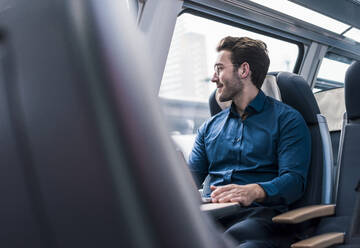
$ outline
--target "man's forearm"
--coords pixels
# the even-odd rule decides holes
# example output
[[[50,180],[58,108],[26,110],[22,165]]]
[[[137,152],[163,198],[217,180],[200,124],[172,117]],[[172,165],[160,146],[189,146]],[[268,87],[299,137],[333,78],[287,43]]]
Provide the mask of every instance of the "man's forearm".
[[[268,203],[277,204],[287,204],[287,205],[292,203],[301,197],[304,191],[304,179],[299,175],[295,173],[286,173],[268,182],[260,183],[258,184],[262,187],[266,194],[266,199],[264,200]]]

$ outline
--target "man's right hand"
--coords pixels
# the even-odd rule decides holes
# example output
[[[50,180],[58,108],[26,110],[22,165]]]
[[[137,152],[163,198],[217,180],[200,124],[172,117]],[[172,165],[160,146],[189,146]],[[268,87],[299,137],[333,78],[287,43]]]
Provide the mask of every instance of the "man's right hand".
[[[212,201],[214,203],[237,202],[244,206],[249,206],[255,201],[259,202],[263,200],[266,196],[266,194],[262,187],[257,184],[240,185],[232,184],[222,186],[211,186],[211,190],[213,191],[211,195]]]

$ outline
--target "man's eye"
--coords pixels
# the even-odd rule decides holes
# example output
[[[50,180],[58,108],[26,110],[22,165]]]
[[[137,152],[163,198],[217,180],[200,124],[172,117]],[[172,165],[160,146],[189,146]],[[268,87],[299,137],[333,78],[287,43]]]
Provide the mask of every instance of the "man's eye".
[[[215,72],[218,76],[220,73],[224,68],[224,66],[218,65],[217,64],[214,68],[215,70]]]

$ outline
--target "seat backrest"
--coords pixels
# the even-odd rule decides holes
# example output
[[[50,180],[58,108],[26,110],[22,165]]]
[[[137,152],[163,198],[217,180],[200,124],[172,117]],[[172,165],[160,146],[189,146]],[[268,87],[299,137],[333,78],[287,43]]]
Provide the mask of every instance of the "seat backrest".
[[[301,76],[287,72],[274,73],[277,79],[277,83],[280,90],[283,102],[296,109],[303,117],[309,129],[311,136],[311,157],[309,171],[307,181],[306,190],[302,198],[293,204],[292,208],[300,207],[307,205],[320,204],[322,195],[323,155],[323,149],[319,125],[317,117],[320,111],[314,96],[308,84]]]
[[[360,247],[360,196],[360,167],[359,163],[360,157],[360,145],[359,147],[360,134],[360,62],[354,62],[348,69],[345,76],[345,98],[346,112],[341,132],[338,163],[339,171],[337,182],[338,187],[337,191],[335,216],[333,217],[322,219],[318,227],[317,233],[341,232],[345,232],[345,245],[339,247]]]
[[[266,75],[262,86],[261,89],[265,94],[266,95],[274,98],[280,101],[281,101],[281,96],[280,91],[277,85],[275,76],[273,75]],[[213,116],[216,114],[220,112],[224,109],[230,107],[231,103],[231,101],[224,102],[220,102],[218,97],[217,90],[213,91],[209,98],[209,105],[211,116]]]
[[[353,200],[355,196],[355,192],[354,189],[360,179],[360,167],[359,163],[360,157],[360,147],[359,143],[360,137],[360,62],[355,62],[347,70],[345,78],[345,96],[346,114],[341,136],[339,152],[339,177],[337,199],[337,207],[336,211],[337,215],[347,215],[352,213],[354,204]]]
[[[21,134],[24,132],[21,126],[15,121],[20,118],[18,106],[11,101],[11,96],[14,92],[13,85],[7,76],[9,72],[5,70],[3,65],[9,66],[9,56],[1,56],[0,77],[0,135],[1,139],[0,146],[1,161],[0,166],[0,186],[1,204],[0,217],[1,221],[0,226],[0,245],[4,247],[49,247],[49,243],[42,236],[42,228],[41,215],[43,214],[37,205],[36,200],[40,195],[33,190],[37,187],[34,183],[34,174],[27,160],[30,159],[22,154],[24,150],[19,143],[16,133]],[[1,43],[1,48],[4,53],[8,53],[10,48]],[[40,210],[37,213],[34,208]]]
[[[101,0],[75,1],[70,0],[56,1],[49,4],[49,0],[17,0],[1,12],[0,59],[0,184],[1,205],[0,212],[0,247],[108,247],[224,247],[224,241],[200,211],[198,193],[190,184],[191,180],[179,163],[167,132],[158,102],[151,85],[155,85],[152,73],[150,56],[145,37],[141,35],[124,1]],[[150,65],[138,67],[142,63]]]

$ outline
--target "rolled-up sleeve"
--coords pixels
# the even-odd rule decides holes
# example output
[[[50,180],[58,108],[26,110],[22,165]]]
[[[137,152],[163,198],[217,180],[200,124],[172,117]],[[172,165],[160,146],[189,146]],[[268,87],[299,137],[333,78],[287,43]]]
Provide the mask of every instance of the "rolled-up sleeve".
[[[265,203],[278,204],[290,204],[292,203],[301,197],[305,190],[307,174],[309,167],[311,152],[311,140],[308,128],[303,118],[298,112],[294,111],[283,120],[280,120],[280,124],[279,126],[280,130],[279,141],[277,149],[278,163],[278,176],[271,181],[259,183],[259,184],[265,191],[267,195]]]
[[[189,167],[191,172],[198,187],[201,185],[208,173],[208,160],[206,154],[204,138],[204,135],[205,125],[202,125],[199,129],[195,140],[194,145],[189,157]]]

